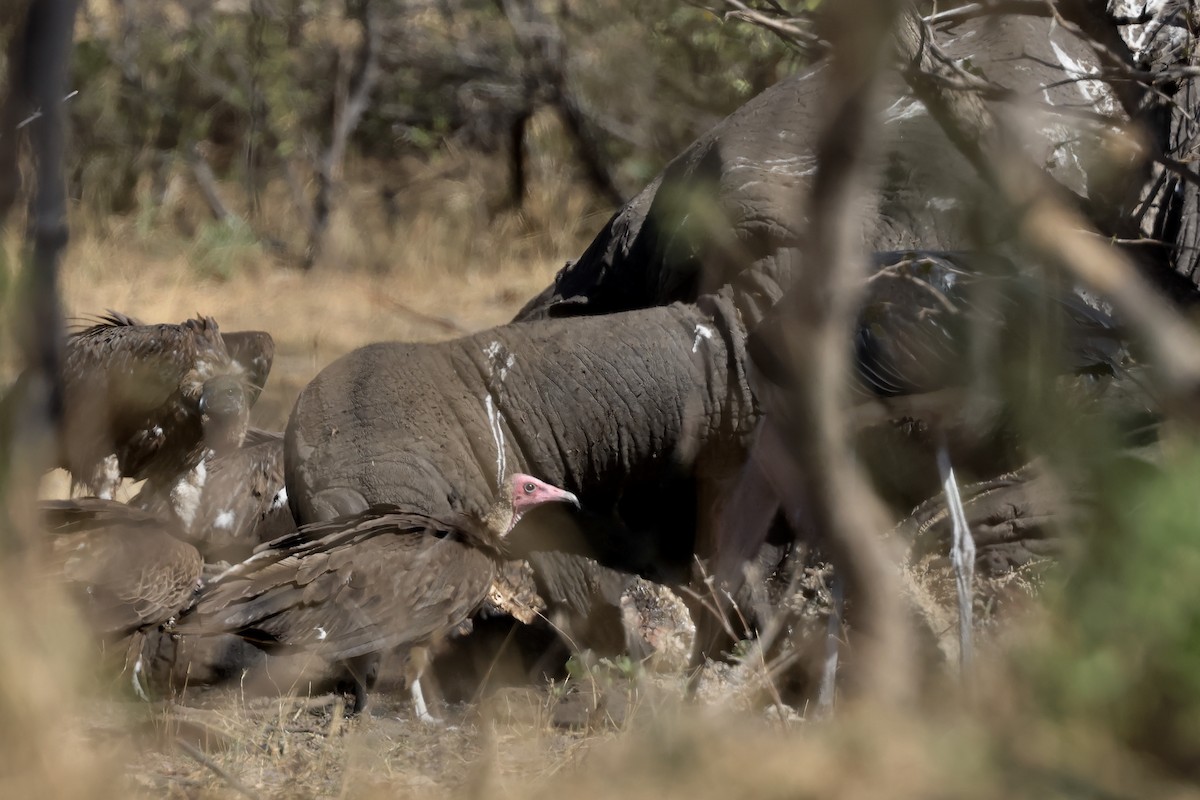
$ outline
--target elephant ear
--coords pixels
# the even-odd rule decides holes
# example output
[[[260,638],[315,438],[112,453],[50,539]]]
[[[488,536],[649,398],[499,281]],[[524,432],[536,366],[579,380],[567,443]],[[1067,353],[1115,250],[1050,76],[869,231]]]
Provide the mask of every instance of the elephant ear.
[[[577,261],[568,263],[556,276],[553,284],[528,303],[513,321],[605,314],[693,301],[730,283],[746,270],[770,267],[762,258],[796,237],[795,224],[802,220],[782,198],[804,180],[809,163],[801,154],[811,152],[812,125],[803,112],[812,106],[804,99],[818,87],[817,81],[790,79],[769,88],[695,142],[669,164],[659,176],[614,215]]]
[[[773,302],[790,284],[790,272],[774,256],[800,242],[807,224],[802,206],[815,174],[816,126],[823,117],[826,66],[820,65],[783,79],[741,106],[675,158],[653,182],[617,212],[583,254],[559,272],[554,283],[523,307],[516,320],[603,314],[695,300],[730,283],[768,281],[776,285],[750,288]],[[933,31],[937,46],[990,84],[1007,91],[998,111],[1049,121],[1032,124],[1029,154],[1107,235],[1131,223],[1145,226],[1147,238],[1170,242],[1200,234],[1184,208],[1196,209],[1198,189],[1188,182],[1187,206],[1163,203],[1164,213],[1129,218],[1130,192],[1161,197],[1180,191],[1180,184],[1159,178],[1131,185],[1127,174],[1089,157],[1109,136],[1107,123],[1084,118],[1123,119],[1154,99],[1144,86],[1099,78],[1082,92],[1075,71],[1100,75],[1099,46],[1078,28],[1027,15],[999,15]],[[887,251],[918,247],[943,250],[967,249],[1010,235],[996,215],[985,212],[994,205],[993,192],[946,131],[901,81],[888,84],[872,183],[879,185],[860,210],[869,249]],[[1200,257],[1200,248],[1180,248],[1193,266]],[[1177,122],[1158,132],[1163,140],[1185,126]],[[1172,152],[1181,153],[1189,145],[1172,142]],[[1072,125],[1060,124],[1064,114],[1073,118]]]

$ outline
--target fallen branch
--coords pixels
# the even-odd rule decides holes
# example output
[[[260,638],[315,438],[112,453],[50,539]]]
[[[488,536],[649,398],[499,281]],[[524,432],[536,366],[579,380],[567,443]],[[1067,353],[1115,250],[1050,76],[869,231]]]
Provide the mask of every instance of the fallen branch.
[[[805,485],[779,498],[794,527],[807,516],[823,543],[855,607],[856,657],[848,668],[856,695],[890,707],[910,702],[915,692],[915,653],[904,606],[898,556],[880,534],[889,528],[885,511],[854,459],[847,433],[844,397],[849,353],[846,347],[867,260],[861,256],[863,198],[869,179],[871,133],[880,127],[873,118],[879,74],[889,58],[888,36],[901,4],[845,0],[821,8],[832,51],[825,92],[829,113],[816,145],[817,173],[807,200],[807,236],[799,250],[804,272],[779,305],[784,360],[794,366],[796,393],[776,387],[759,392],[770,424],[760,426],[760,438],[774,428],[784,439],[774,459],[764,457],[764,468],[777,475],[789,474],[788,460],[793,460]]]
[[[462,335],[469,334],[470,330],[455,320],[445,316],[431,314],[424,312],[385,294],[377,294],[377,298],[380,302],[417,320],[437,326],[451,333]]]
[[[253,800],[257,800],[257,795],[255,794],[228,772],[221,767],[199,749],[181,737],[177,737],[175,743],[178,748],[190,757],[225,781],[228,786],[238,793]]]
[[[193,145],[189,153],[189,161],[196,184],[200,190],[211,213],[218,222],[228,223],[240,220],[227,207],[220,196],[217,179],[211,167],[201,151],[198,145]]]

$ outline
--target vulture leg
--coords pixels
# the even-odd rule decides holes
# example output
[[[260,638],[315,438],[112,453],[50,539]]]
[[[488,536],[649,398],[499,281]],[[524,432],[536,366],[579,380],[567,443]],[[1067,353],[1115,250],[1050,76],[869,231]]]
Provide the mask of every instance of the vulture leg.
[[[343,663],[352,680],[352,690],[354,701],[351,713],[356,715],[364,712],[368,704],[368,692],[374,688],[378,675],[381,657],[379,653],[370,653],[348,659]]]
[[[139,631],[132,636],[127,644],[125,660],[126,669],[130,670],[132,688],[136,696],[144,702],[150,702],[149,692],[147,690],[143,652],[146,639],[146,633]],[[131,658],[133,662],[132,667],[129,666]]]
[[[938,448],[937,461],[949,512],[953,523],[953,542],[951,550],[951,561],[956,580],[959,609],[960,667],[964,675],[971,662],[973,620],[973,579],[975,556],[975,545],[966,520],[965,510],[946,446],[943,442]]]
[[[425,700],[420,679],[429,662],[429,650],[424,647],[414,647],[409,652],[406,665],[406,678],[408,682],[415,715],[423,724],[439,726],[445,723],[439,718],[434,716],[430,713]]]
[[[836,691],[836,676],[838,665],[844,602],[842,584],[834,575],[831,582],[832,607],[827,622],[826,651],[818,693],[817,705],[819,716],[828,716],[832,713]]]
[[[442,725],[443,721],[439,718],[432,715],[429,711],[424,697],[420,678],[416,677],[411,680],[410,685],[410,693],[414,708],[414,711],[419,720],[423,723],[436,726]]]
[[[143,702],[150,702],[150,698],[146,689],[143,683],[144,672],[143,657],[139,654],[131,672],[131,681],[134,692]]]

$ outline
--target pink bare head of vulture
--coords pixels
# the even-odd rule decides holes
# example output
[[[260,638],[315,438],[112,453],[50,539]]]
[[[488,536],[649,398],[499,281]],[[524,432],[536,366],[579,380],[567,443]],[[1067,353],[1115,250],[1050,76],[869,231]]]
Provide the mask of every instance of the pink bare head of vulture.
[[[540,505],[551,502],[564,502],[572,504],[578,508],[580,504],[578,498],[573,493],[546,483],[528,474],[516,473],[510,477],[511,520],[502,529],[504,534],[509,533],[526,513]]]

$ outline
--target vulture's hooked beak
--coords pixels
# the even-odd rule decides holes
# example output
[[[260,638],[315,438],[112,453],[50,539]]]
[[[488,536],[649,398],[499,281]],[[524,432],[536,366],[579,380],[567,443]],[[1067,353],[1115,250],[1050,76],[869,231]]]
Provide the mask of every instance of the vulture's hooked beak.
[[[509,532],[525,514],[538,506],[548,503],[568,503],[581,509],[581,503],[575,494],[562,488],[546,483],[531,475],[518,473],[511,476],[511,499],[512,521],[508,528]]]

